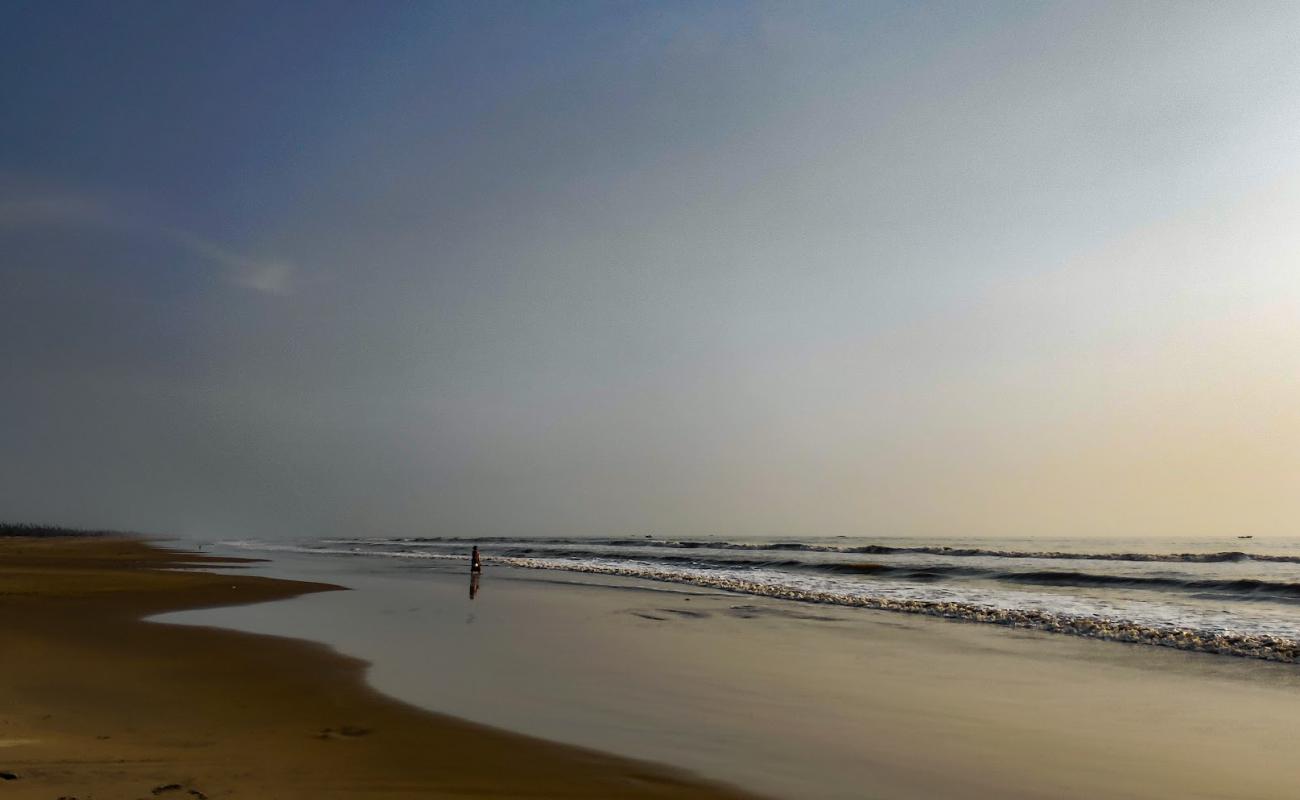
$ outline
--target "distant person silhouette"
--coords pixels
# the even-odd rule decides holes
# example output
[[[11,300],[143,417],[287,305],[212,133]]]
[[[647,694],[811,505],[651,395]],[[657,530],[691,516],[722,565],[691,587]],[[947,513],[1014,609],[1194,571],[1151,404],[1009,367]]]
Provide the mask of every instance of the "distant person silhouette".
[[[477,546],[474,546],[471,554],[471,573],[481,573],[482,569],[482,565],[479,550]]]

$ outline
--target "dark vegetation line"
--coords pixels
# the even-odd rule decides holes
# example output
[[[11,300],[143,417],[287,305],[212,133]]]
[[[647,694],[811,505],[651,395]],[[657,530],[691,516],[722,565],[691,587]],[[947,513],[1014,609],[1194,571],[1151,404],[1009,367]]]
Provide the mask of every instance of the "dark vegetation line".
[[[131,532],[108,530],[95,530],[23,523],[12,523],[0,522],[0,538],[9,537],[75,537],[98,536],[116,536],[137,535]]]

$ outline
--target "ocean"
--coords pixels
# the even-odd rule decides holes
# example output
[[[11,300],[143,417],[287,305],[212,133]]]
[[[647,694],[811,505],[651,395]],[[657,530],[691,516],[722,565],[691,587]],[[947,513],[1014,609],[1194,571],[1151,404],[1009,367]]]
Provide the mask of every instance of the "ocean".
[[[459,538],[361,536],[297,541],[232,539],[203,549],[217,555],[265,558],[224,568],[346,587],[267,604],[222,607],[164,615],[158,622],[215,626],[316,641],[367,663],[367,679],[376,690],[416,706],[514,732],[667,765],[774,797],[814,800],[1042,800],[1111,798],[1260,800],[1300,795],[1300,772],[1288,768],[1300,729],[1300,669],[1291,663],[1300,634],[1300,542],[1272,540],[1168,541],[641,537]],[[476,544],[484,555],[482,576],[469,574],[469,552]]]
[[[480,546],[486,563],[517,568],[610,575],[676,583],[817,604],[871,608],[1219,654],[1292,662],[1300,658],[1300,539],[1145,540],[1047,539],[922,540],[891,538],[660,538],[644,536],[607,538],[334,538],[290,543],[247,540],[224,541],[224,546],[257,552],[297,552],[329,557],[400,559],[411,563],[467,560],[471,546]]]

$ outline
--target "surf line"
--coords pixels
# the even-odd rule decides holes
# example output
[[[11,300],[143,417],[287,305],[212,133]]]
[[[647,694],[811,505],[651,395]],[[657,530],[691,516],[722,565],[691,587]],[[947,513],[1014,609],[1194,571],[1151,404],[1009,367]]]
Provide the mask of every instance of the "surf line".
[[[692,573],[667,572],[648,568],[590,564],[562,564],[547,560],[515,557],[494,557],[490,561],[514,567],[609,575],[684,584],[786,600],[927,615],[951,620],[999,625],[1117,642],[1167,647],[1188,651],[1289,663],[1300,663],[1300,640],[1262,634],[1240,634],[1175,627],[1153,627],[1124,620],[1026,609],[1003,609],[962,602],[913,599],[901,599],[811,591],[788,586]]]

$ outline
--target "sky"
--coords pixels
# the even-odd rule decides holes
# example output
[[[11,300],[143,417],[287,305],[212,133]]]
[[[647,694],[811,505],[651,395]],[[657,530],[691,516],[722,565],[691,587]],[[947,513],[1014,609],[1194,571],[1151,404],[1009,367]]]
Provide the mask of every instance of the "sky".
[[[214,537],[574,535],[1192,537],[1300,534],[1300,5],[1289,3],[912,3],[7,2],[0,16],[0,519]]]

